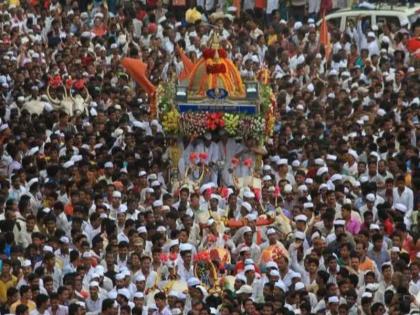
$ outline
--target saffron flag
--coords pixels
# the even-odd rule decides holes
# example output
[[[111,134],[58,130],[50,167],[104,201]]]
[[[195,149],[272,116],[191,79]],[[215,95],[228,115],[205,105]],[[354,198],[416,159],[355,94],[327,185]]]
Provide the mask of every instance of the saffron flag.
[[[331,46],[328,29],[327,22],[325,17],[325,13],[324,12],[322,19],[322,21],[320,27],[320,43],[324,45],[326,59],[328,59],[330,55],[331,51]]]
[[[181,48],[179,48],[178,51],[179,54],[182,62],[183,64],[183,69],[179,75],[179,79],[180,81],[187,80],[189,77],[192,71],[194,66],[193,62],[192,62]]]
[[[147,65],[140,60],[139,59],[129,58],[122,58],[124,59],[120,62],[134,80],[144,89],[149,96],[155,93],[156,89],[156,88],[149,80],[146,76]]]

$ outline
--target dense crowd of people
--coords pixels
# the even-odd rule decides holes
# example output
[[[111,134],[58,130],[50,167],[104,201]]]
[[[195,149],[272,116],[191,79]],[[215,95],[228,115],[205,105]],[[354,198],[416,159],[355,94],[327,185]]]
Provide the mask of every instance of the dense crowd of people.
[[[417,21],[390,21],[371,26],[366,16],[359,16],[343,30],[330,22],[328,26],[331,48],[321,43],[319,21],[321,13],[347,4],[325,1],[243,1],[242,6],[214,1],[196,1],[200,18],[192,24],[185,20],[186,10],[194,5],[188,1],[73,1],[9,0],[0,3],[0,151],[0,314],[33,315],[148,315],[238,315],[329,314],[374,315],[420,314],[420,184],[419,161],[420,121],[420,65],[410,43],[420,37],[420,27]],[[222,130],[197,137],[176,138],[166,135],[159,119],[152,114],[148,94],[129,76],[119,62],[125,57],[140,58],[147,66],[147,76],[154,85],[174,79],[184,70],[180,50],[196,63],[213,30],[219,30],[222,45],[239,70],[243,80],[255,80],[260,69],[267,68],[276,103],[274,135],[261,143],[251,137],[232,139]],[[209,153],[203,161],[212,172],[195,186],[181,181],[190,155],[193,151]],[[251,176],[262,185],[257,189],[240,178],[232,169],[232,159],[254,161]],[[175,146],[181,153],[185,165],[174,165],[169,149]],[[63,100],[78,100],[80,107],[74,110],[61,105]],[[178,170],[179,187],[175,189],[174,168]],[[66,89],[69,79],[74,86]]]

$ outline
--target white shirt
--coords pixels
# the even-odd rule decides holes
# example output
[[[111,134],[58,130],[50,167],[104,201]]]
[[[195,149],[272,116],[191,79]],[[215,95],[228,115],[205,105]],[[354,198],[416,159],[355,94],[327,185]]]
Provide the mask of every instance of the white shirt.
[[[97,300],[93,300],[89,297],[86,301],[86,305],[87,311],[93,313],[98,314],[101,312],[102,304],[102,299],[98,296]]]
[[[153,315],[170,315],[172,314],[170,310],[169,306],[165,306],[162,310],[163,311],[156,310],[158,311],[153,312]]]
[[[206,158],[205,162],[207,164],[209,164],[211,162],[216,163],[219,159],[220,155],[219,150],[219,148],[216,143],[212,142],[211,142],[209,146],[206,146],[203,142],[202,147],[202,151],[200,151],[208,154],[207,160]]]
[[[68,313],[68,307],[63,305],[58,305],[58,309],[54,312],[52,311],[51,307],[49,307],[46,313],[50,314],[51,315],[67,315]]]
[[[409,212],[413,210],[413,206],[414,200],[413,192],[410,188],[406,187],[405,187],[403,192],[400,195],[398,188],[396,187],[394,188],[393,189],[393,201],[394,205],[398,203],[400,203],[404,204],[407,208],[407,212]]]
[[[21,196],[27,193],[27,191],[24,186],[20,186],[17,189],[12,187],[9,190],[9,198],[14,200],[19,201]]]
[[[249,10],[253,10],[255,6],[255,0],[245,0],[244,3],[243,9],[244,11]]]
[[[28,314],[33,315],[50,315],[50,314],[47,309],[45,312],[41,313],[36,309],[35,309]]]
[[[309,0],[308,5],[308,12],[311,13],[318,13],[320,9],[320,5],[321,1],[319,0]]]
[[[285,277],[281,277],[282,281],[283,281],[287,288],[291,286],[292,282],[293,271],[289,269],[287,273],[283,276]],[[281,276],[281,273],[280,274]]]
[[[195,277],[192,263],[189,268],[189,269],[186,268],[182,259],[180,258],[177,263],[178,269],[178,274],[180,277],[182,279],[186,281],[190,278],[193,277]]]
[[[84,230],[90,244],[91,244],[93,239],[96,235],[100,234],[101,230],[101,226],[97,227],[99,228],[94,229],[94,228],[90,223],[86,225],[85,230]]]
[[[403,204],[407,207],[407,212],[405,213],[404,220],[405,225],[406,223],[407,229],[411,228],[412,221],[411,219],[413,210],[414,198],[413,192],[410,188],[406,187],[405,187],[403,192],[400,195],[398,188],[397,187],[393,188],[393,201],[394,205],[398,203],[402,203]]]
[[[268,14],[272,14],[272,12],[278,9],[279,5],[279,1],[277,0],[268,0],[267,2],[266,9],[266,13]]]
[[[420,291],[420,279],[414,282],[412,279],[409,284],[409,293],[414,296],[418,296],[417,295]]]

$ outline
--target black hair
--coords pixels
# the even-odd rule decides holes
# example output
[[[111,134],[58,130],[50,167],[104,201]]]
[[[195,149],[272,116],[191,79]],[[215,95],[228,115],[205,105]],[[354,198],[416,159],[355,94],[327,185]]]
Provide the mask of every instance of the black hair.
[[[155,294],[154,297],[155,300],[166,300],[166,296],[164,292],[159,292]]]
[[[38,294],[35,299],[36,307],[39,308],[45,303],[49,300],[49,296],[45,294]]]
[[[108,310],[109,309],[114,307],[114,301],[115,300],[107,298],[109,299],[107,299],[103,300],[102,305],[102,312],[104,312]]]
[[[15,312],[15,314],[18,315],[22,315],[29,310],[28,306],[27,306],[24,304],[20,304],[16,307]]]

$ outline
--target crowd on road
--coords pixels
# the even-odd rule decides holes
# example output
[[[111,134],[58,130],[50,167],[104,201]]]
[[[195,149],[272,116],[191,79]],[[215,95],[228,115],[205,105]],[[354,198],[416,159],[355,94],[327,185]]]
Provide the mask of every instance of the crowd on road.
[[[195,4],[199,18],[190,24],[184,14],[194,5],[188,1],[103,1],[13,0],[0,2],[0,314],[26,315],[261,315],[312,314],[391,315],[420,314],[420,191],[419,152],[420,130],[420,63],[411,45],[420,38],[420,24],[414,21],[392,24],[370,25],[362,15],[343,30],[328,24],[330,47],[320,42],[320,13],[343,4],[327,1],[244,1],[240,4],[200,0]],[[180,50],[196,63],[215,28],[220,32],[220,43],[245,80],[255,79],[264,66],[276,101],[274,135],[260,144],[251,137],[232,139],[223,131],[178,140],[166,135],[159,119],[151,114],[149,96],[119,64],[123,57],[140,58],[147,66],[146,75],[154,85],[176,78],[183,70]],[[169,147],[175,144],[187,161],[191,152],[207,152],[206,164],[210,169],[223,160],[227,171],[231,160],[262,162],[252,175],[262,183],[257,190],[227,172],[206,177],[197,188],[187,184],[173,190]]]

